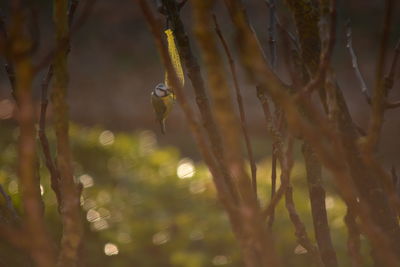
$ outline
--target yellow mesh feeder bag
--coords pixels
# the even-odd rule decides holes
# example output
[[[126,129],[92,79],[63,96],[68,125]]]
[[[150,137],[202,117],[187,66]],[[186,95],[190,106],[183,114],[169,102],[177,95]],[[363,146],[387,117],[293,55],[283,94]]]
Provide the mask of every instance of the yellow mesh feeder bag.
[[[168,29],[164,31],[167,37],[168,50],[172,65],[182,87],[184,86],[184,75],[179,54],[179,53],[176,46],[174,34],[172,30]],[[167,72],[165,72],[165,85],[169,88],[171,88]]]

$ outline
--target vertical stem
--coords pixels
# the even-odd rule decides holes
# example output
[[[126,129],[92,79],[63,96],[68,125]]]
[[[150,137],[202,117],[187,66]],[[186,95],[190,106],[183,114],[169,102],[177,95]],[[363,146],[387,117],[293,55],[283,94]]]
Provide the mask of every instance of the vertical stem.
[[[11,59],[15,75],[14,85],[15,95],[19,105],[17,117],[20,128],[20,134],[18,144],[18,173],[21,192],[22,204],[24,211],[23,226],[32,243],[29,249],[32,259],[37,266],[44,267],[53,267],[55,262],[54,251],[50,238],[46,230],[43,215],[43,204],[41,200],[39,178],[35,173],[35,166],[36,156],[35,146],[34,109],[32,95],[33,67],[29,55],[25,52],[30,49],[31,44],[31,40],[25,36],[23,32],[25,20],[23,15],[22,4],[20,1],[12,1],[12,18],[10,34],[11,46]]]
[[[68,81],[67,57],[69,32],[67,10],[68,5],[67,0],[54,0],[54,9],[53,18],[55,23],[57,48],[54,63],[54,80],[52,98],[55,114],[55,131],[57,139],[57,164],[59,168],[61,178],[60,181],[60,186],[62,201],[61,211],[63,224],[63,233],[61,243],[61,249],[58,261],[58,266],[63,267],[72,267],[77,266],[79,250],[82,240],[83,228],[81,223],[80,204],[80,189],[75,183],[73,175],[71,155],[69,144],[69,123],[68,106],[66,101]]]
[[[215,15],[213,15],[214,24],[215,26],[215,30],[223,46],[226,56],[227,56],[234,84],[236,94],[236,98],[238,105],[242,130],[244,139],[250,164],[252,182],[253,190],[257,196],[257,169],[256,164],[253,153],[252,147],[247,128],[247,121],[242,98],[241,91],[237,77],[236,67],[232,56],[230,50],[219,26]]]
[[[303,152],[307,175],[307,179],[312,215],[315,235],[322,259],[326,267],[333,267],[338,266],[336,255],[332,242],[330,234],[330,230],[328,222],[325,200],[325,191],[322,185],[322,167],[311,147],[308,143],[303,143]]]

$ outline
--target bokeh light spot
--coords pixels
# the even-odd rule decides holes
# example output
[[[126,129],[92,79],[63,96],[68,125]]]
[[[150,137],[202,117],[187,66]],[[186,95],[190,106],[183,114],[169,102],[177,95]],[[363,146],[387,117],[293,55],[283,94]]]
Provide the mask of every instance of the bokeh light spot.
[[[93,178],[89,175],[88,174],[84,174],[79,177],[79,180],[82,184],[84,188],[88,188],[93,186],[94,184]]]
[[[192,160],[188,158],[183,158],[185,159],[180,160],[178,164],[177,171],[177,175],[180,179],[184,179],[193,177],[195,173],[195,167]]]
[[[105,255],[110,256],[114,255],[118,255],[119,251],[118,246],[112,243],[106,243],[104,247],[104,251]]]
[[[115,137],[112,131],[106,130],[101,133],[99,137],[99,143],[104,146],[112,145],[114,143]]]

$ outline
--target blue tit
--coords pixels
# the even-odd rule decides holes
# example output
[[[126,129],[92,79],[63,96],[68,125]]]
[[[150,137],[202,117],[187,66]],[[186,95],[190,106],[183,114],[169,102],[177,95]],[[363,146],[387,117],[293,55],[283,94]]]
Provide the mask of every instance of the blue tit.
[[[165,122],[166,118],[171,110],[175,101],[175,97],[173,93],[165,84],[161,83],[159,83],[152,92],[151,95],[151,101],[156,117],[156,119],[160,124],[162,134],[165,134]]]

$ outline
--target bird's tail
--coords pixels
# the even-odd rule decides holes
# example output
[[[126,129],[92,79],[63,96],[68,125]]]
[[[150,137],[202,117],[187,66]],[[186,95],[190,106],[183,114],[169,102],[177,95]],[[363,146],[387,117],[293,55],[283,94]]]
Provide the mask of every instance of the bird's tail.
[[[160,126],[161,132],[164,136],[165,132],[165,120],[163,119],[164,120],[160,120]]]

